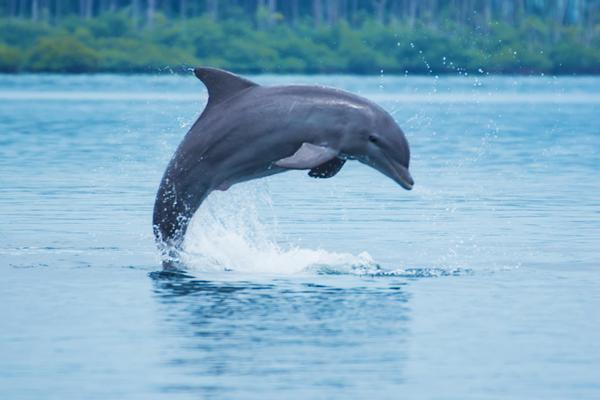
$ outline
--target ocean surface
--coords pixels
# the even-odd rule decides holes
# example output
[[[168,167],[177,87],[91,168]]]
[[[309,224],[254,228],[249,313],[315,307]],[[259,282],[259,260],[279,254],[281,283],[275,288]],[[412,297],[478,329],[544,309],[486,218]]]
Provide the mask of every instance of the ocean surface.
[[[36,399],[600,399],[600,78],[467,76],[451,77],[253,76],[261,84],[309,83],[340,87],[372,99],[390,112],[406,133],[412,149],[411,170],[416,183],[411,193],[359,162],[348,162],[335,178],[318,180],[296,171],[238,185],[210,196],[196,215],[186,238],[185,272],[163,273],[152,235],[151,216],[156,189],[171,154],[205,105],[207,94],[200,81],[190,76],[110,76],[0,75],[0,399]]]

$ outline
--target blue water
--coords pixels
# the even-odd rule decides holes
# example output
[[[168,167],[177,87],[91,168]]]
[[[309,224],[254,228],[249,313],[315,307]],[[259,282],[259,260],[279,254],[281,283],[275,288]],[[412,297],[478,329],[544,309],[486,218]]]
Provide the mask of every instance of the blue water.
[[[372,99],[391,112],[407,134],[412,147],[411,170],[417,184],[411,193],[361,163],[349,162],[335,178],[312,180],[303,172],[292,172],[234,186],[228,192],[212,194],[196,215],[186,239],[186,272],[177,274],[162,273],[150,226],[154,194],[167,161],[206,101],[206,91],[193,76],[29,76],[0,76],[0,264],[3,280],[0,290],[0,393],[1,399],[307,399],[370,398],[393,399],[599,399],[600,389],[600,78],[506,77],[443,77],[253,76],[262,84],[317,83],[341,87]]]

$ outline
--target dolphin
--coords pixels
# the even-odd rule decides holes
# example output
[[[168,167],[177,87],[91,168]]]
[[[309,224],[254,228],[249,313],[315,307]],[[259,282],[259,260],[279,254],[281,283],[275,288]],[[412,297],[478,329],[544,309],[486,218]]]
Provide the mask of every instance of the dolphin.
[[[325,87],[298,85],[266,87],[229,72],[215,68],[203,67],[194,69],[195,75],[205,84],[209,95],[206,107],[180,144],[165,171],[156,196],[153,215],[154,234],[164,255],[180,250],[189,221],[204,199],[214,190],[226,190],[234,184],[291,170],[308,170],[308,176],[315,178],[330,178],[337,174],[347,160],[357,160],[376,169],[408,190],[412,189],[414,182],[409,172],[410,149],[406,137],[394,120],[383,108],[366,99],[342,90]]]

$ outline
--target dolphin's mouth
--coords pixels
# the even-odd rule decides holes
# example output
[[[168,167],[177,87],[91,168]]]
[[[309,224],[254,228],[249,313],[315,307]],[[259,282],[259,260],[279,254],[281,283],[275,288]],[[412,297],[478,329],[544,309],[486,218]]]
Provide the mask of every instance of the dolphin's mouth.
[[[414,181],[410,173],[407,168],[400,164],[386,157],[389,164],[390,176],[391,178],[406,190],[412,190],[414,185]]]
[[[379,158],[377,163],[367,158],[360,159],[360,161],[376,169],[393,180],[406,190],[412,190],[414,185],[414,181],[408,169],[399,163],[394,161],[384,154],[384,157]]]
[[[414,185],[414,181],[407,168],[403,166],[397,165],[394,170],[395,174],[395,179],[404,189],[408,190],[412,190]]]

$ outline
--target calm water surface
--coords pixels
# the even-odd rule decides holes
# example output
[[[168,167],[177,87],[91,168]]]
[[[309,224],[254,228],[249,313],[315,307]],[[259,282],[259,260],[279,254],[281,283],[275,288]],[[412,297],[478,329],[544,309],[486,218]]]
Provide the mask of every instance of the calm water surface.
[[[314,180],[297,171],[235,186],[227,192],[212,195],[195,216],[186,241],[186,272],[179,274],[162,273],[151,230],[151,211],[158,182],[171,154],[206,102],[206,91],[195,78],[170,76],[0,76],[0,266],[4,275],[0,293],[0,399],[263,399],[267,398],[498,399],[600,399],[600,107],[600,78],[431,77],[255,76],[262,84],[315,83],[341,87],[372,99],[391,112],[407,134],[412,147],[415,189],[408,193],[375,171],[352,161],[332,180]]]

